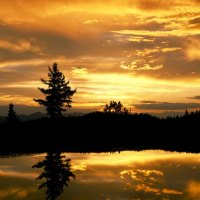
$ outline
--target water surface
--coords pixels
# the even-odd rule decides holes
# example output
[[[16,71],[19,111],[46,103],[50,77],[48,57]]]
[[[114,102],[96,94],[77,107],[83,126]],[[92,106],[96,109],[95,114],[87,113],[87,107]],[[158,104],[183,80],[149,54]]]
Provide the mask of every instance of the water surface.
[[[145,151],[133,152],[109,153],[93,153],[89,154],[67,153],[62,154],[65,158],[72,159],[69,162],[71,166],[70,170],[77,178],[69,177],[68,187],[64,187],[64,191],[59,194],[57,199],[64,200],[146,200],[196,200],[200,199],[200,154],[183,153],[159,151]],[[0,200],[14,200],[18,199],[35,200],[42,200],[46,199],[47,186],[41,189],[37,189],[46,179],[34,180],[45,170],[41,168],[31,168],[40,161],[44,161],[46,154],[34,155],[4,158],[0,158]],[[52,171],[55,178],[56,169],[54,163],[48,170]]]

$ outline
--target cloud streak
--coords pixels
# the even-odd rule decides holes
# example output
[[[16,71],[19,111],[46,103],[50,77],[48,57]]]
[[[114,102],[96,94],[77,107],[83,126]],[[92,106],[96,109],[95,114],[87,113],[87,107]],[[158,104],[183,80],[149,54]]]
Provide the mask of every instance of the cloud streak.
[[[200,100],[200,96],[195,96],[191,97],[187,97],[190,99],[193,99]]]
[[[143,101],[142,104],[138,104],[134,105],[136,107],[134,108],[145,110],[183,110],[187,108],[190,109],[198,109],[200,108],[200,104],[198,103],[176,103],[164,102],[148,101]]]

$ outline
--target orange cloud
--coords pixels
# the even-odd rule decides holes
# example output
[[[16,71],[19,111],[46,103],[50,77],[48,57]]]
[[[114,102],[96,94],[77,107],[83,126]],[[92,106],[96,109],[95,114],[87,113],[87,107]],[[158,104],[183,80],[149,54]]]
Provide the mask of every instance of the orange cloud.
[[[186,45],[187,47],[185,52],[187,57],[190,61],[196,60],[200,60],[200,50],[199,52],[200,46],[200,41],[197,39],[190,39]]]

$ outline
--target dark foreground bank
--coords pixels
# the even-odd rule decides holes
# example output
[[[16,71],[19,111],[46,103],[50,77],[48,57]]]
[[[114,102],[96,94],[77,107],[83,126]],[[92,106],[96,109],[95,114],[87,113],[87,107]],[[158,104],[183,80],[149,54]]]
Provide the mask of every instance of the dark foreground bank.
[[[17,153],[22,152],[27,153],[32,152],[61,151],[83,152],[100,151],[140,150],[145,149],[158,149],[178,151],[200,152],[199,130],[200,124],[200,113],[196,112],[182,117],[178,117],[162,119],[145,114],[137,114],[133,115],[125,114],[102,113],[98,112],[96,113],[91,113],[81,117],[71,117],[55,119],[44,118],[36,120],[14,124],[0,124],[1,143],[0,144],[0,153]]]

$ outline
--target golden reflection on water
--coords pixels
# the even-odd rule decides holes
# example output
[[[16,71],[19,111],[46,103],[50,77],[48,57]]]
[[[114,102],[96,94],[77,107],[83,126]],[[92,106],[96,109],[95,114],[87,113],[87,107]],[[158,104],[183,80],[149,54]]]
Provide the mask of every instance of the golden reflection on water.
[[[72,180],[69,184],[69,188],[65,188],[64,192],[58,199],[88,200],[90,199],[119,200],[123,199],[132,200],[196,200],[200,199],[200,154],[183,153],[159,151],[150,151],[111,153],[94,153],[88,154],[68,153],[64,153],[65,157],[71,159],[72,171],[76,176],[76,180]],[[32,169],[31,167],[39,161],[43,159],[45,155],[24,156],[9,158],[0,158],[0,199],[3,200],[28,199],[28,200],[45,199],[45,192],[37,189],[39,183],[34,179],[42,172],[38,169]]]

